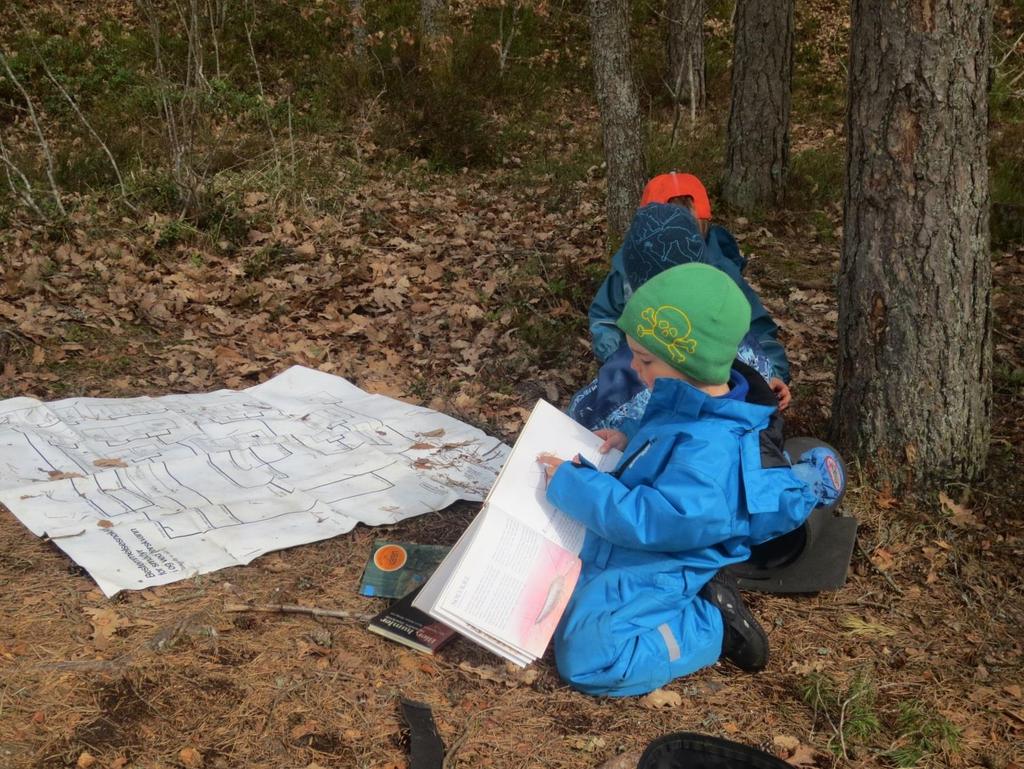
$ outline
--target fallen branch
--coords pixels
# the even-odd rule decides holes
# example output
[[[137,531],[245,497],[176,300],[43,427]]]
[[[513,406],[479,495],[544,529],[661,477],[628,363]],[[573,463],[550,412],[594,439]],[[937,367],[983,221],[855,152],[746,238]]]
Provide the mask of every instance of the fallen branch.
[[[353,619],[362,622],[370,620],[374,616],[360,613],[341,610],[327,609],[290,604],[266,604],[226,603],[222,609],[227,612],[291,613],[308,615],[316,617],[328,617],[340,619]]]

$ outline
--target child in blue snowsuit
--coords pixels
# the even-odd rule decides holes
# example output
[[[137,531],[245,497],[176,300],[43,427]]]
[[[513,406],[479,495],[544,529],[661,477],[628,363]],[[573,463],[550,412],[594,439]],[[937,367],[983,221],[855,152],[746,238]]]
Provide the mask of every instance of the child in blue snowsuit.
[[[709,264],[727,273],[743,291],[751,306],[751,326],[739,348],[739,359],[758,370],[779,397],[780,407],[785,408],[789,401],[789,364],[782,346],[777,340],[778,328],[751,287],[744,280],[741,273],[745,262],[732,235],[726,229],[710,223],[710,205],[705,188],[694,175],[673,173],[658,176],[650,181],[622,246],[612,258],[612,269],[599,289],[590,307],[589,320],[595,354],[601,362],[597,378],[572,397],[568,412],[577,421],[592,429],[616,426],[622,419],[638,417],[646,404],[646,394],[629,367],[630,355],[616,321],[632,291],[652,275],[675,264],[694,262]],[[690,219],[680,211],[692,214]]]
[[[600,430],[606,447],[623,448],[623,458],[613,473],[602,473],[584,461],[539,457],[549,476],[548,499],[563,512],[586,526],[582,573],[554,638],[558,672],[573,686],[590,694],[620,696],[643,694],[725,657],[749,672],[759,670],[767,663],[767,638],[732,586],[715,575],[725,566],[747,560],[751,546],[796,529],[820,499],[835,493],[815,466],[820,457],[794,471],[782,450],[774,395],[756,371],[734,361],[739,343],[749,327],[750,305],[732,278],[705,264],[685,264],[661,272],[634,292],[618,320],[633,356],[632,367],[652,395],[642,419],[622,424],[622,431]]]

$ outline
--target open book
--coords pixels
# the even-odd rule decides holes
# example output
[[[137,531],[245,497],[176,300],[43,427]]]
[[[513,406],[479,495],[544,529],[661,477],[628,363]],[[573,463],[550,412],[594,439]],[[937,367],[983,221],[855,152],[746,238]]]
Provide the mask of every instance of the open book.
[[[548,452],[567,460],[579,454],[602,470],[614,468],[622,454],[618,450],[600,455],[601,439],[543,400],[537,403],[495,483],[484,502],[482,509],[416,597],[414,606],[430,614],[471,640],[521,667],[543,655],[576,584],[582,566],[578,556],[586,533],[583,526],[554,508],[546,499],[546,480],[543,468],[537,461],[538,454]]]

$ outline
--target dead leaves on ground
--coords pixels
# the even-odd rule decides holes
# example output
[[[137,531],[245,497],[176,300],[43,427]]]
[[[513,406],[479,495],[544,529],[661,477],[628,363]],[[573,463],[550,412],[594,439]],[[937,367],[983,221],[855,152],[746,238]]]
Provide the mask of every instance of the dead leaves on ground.
[[[536,667],[520,668],[510,663],[506,663],[502,666],[476,666],[466,662],[461,662],[458,667],[462,671],[483,680],[501,684],[510,689],[522,686],[530,686],[535,683],[540,674]]]
[[[819,751],[812,747],[801,742],[798,738],[788,735],[778,735],[773,738],[773,747],[776,756],[783,759],[792,766],[803,767],[814,767],[818,766]]]
[[[941,508],[949,517],[950,522],[956,527],[966,529],[980,528],[981,524],[974,512],[963,504],[958,504],[944,492],[939,492],[938,498]]]
[[[126,230],[121,221],[104,228],[101,217],[72,214],[67,242],[54,245],[30,229],[13,229],[0,240],[0,281],[7,286],[0,308],[0,324],[25,341],[24,349],[4,366],[0,383],[47,398],[65,391],[58,369],[75,356],[76,384],[88,395],[198,391],[250,385],[296,363],[339,374],[369,388],[441,408],[481,417],[511,433],[521,427],[522,398],[508,389],[512,382],[537,382],[548,396],[569,393],[589,376],[590,356],[566,338],[566,354],[576,368],[540,366],[540,350],[521,336],[517,324],[537,316],[576,318],[582,334],[586,312],[552,291],[548,274],[561,274],[566,263],[581,276],[586,262],[604,263],[601,228],[579,224],[594,219],[595,205],[587,199],[555,216],[528,189],[514,202],[493,179],[463,179],[457,192],[438,188],[422,196],[390,178],[375,178],[366,190],[338,201],[348,215],[296,213],[259,190],[240,195],[251,226],[236,242],[213,242],[175,220],[156,214]]]
[[[641,704],[645,707],[651,709],[658,709],[673,708],[681,706],[682,702],[682,696],[677,692],[658,688],[640,699]]]
[[[119,614],[113,608],[97,608],[85,607],[83,612],[89,615],[92,626],[92,644],[98,650],[105,650],[110,644],[111,639],[119,629],[133,626],[135,623]]]

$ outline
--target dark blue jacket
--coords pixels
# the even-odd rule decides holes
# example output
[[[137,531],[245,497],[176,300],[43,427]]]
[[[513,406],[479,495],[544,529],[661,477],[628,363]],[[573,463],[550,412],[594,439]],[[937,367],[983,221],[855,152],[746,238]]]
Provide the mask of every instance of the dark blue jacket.
[[[712,225],[707,235],[708,263],[726,272],[739,286],[751,305],[751,321],[750,330],[772,363],[775,375],[787,382],[790,378],[789,362],[778,338],[778,328],[756,294],[742,276],[741,272],[746,263],[733,236],[723,227]],[[612,256],[611,270],[598,290],[590,307],[588,316],[594,352],[602,363],[613,355],[624,339],[622,332],[615,325],[632,291],[627,280],[621,248]]]

